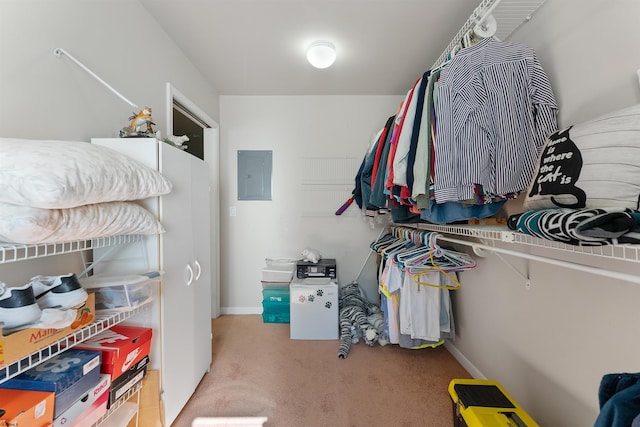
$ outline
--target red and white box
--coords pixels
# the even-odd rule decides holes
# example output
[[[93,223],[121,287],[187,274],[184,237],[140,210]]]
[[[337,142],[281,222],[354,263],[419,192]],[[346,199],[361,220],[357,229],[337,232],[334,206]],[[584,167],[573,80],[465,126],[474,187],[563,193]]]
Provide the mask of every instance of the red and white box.
[[[109,391],[107,390],[99,396],[92,406],[86,409],[69,427],[91,427],[95,425],[107,412],[107,407],[109,396]]]
[[[90,349],[102,352],[102,361],[100,372],[110,374],[112,382],[149,354],[151,345],[152,329],[148,328],[116,325],[109,329],[102,332],[91,339],[80,344],[75,348]]]
[[[96,386],[91,389],[70,407],[54,420],[53,427],[66,427],[80,425],[93,425],[107,410],[107,404],[111,381],[109,374],[101,374],[99,382]],[[95,412],[98,414],[93,422],[87,422],[85,412],[88,414]]]

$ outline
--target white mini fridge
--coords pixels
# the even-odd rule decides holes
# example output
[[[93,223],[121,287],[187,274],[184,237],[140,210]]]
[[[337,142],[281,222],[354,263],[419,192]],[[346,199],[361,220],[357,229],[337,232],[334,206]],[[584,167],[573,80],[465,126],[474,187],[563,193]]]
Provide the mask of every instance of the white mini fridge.
[[[306,279],[294,279],[290,286],[290,338],[305,340],[333,340],[339,338],[338,320],[339,316],[338,284],[328,278],[308,278]]]

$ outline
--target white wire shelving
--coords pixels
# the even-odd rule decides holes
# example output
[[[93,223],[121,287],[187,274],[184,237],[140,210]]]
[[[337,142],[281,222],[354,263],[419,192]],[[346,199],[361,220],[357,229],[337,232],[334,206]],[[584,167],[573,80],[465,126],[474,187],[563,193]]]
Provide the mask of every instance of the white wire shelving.
[[[23,261],[40,258],[78,252],[93,249],[125,244],[141,241],[145,237],[140,235],[123,235],[119,236],[106,237],[89,240],[80,240],[61,243],[43,244],[14,244],[0,243],[0,264]]]
[[[505,258],[501,254],[512,256],[601,276],[626,282],[640,284],[640,275],[635,272],[624,272],[630,268],[622,267],[619,263],[615,266],[596,266],[598,259],[604,259],[635,264],[640,263],[640,245],[629,245],[576,246],[526,235],[509,229],[505,226],[449,225],[439,225],[423,223],[416,224],[393,224],[393,226],[417,230],[423,230],[437,233],[437,241],[447,242],[470,247],[476,255],[483,257],[493,253],[501,260],[525,279],[526,286],[530,287],[530,278],[516,268]],[[579,258],[567,256],[572,254],[579,254]],[[541,248],[545,251],[533,251],[534,248]]]
[[[136,406],[140,407],[139,406],[140,395],[138,394],[143,385],[142,381],[140,381],[131,388],[125,394],[112,404],[105,414],[94,424],[94,426],[107,425],[106,423],[110,417],[116,412],[135,395],[138,393]]]
[[[0,384],[86,340],[109,328],[130,318],[146,310],[149,306],[148,301],[146,303],[127,311],[105,314],[96,313],[96,318],[92,323],[65,336],[60,339],[0,368]],[[43,244],[10,244],[4,243],[0,244],[0,264],[24,261],[47,257],[79,252],[94,249],[132,243],[141,241],[146,237],[139,235],[121,235],[94,239],[73,241],[61,243]]]
[[[0,369],[0,383],[4,382],[37,365],[69,349],[109,328],[122,322],[148,309],[150,305],[151,299],[143,304],[128,311],[114,313],[102,315],[98,313],[95,320],[90,324],[54,342],[15,361]]]
[[[511,230],[504,226],[451,225],[419,224],[397,224],[395,225],[427,230],[450,235],[473,237],[485,241],[497,241],[524,245],[532,247],[551,249],[555,251],[593,256],[597,257],[638,263],[640,260],[640,245],[617,245],[583,246],[571,245],[560,242],[538,238]]]
[[[467,33],[474,30],[475,27],[491,16],[495,19],[496,27],[495,37],[501,40],[507,40],[512,33],[524,23],[530,20],[532,16],[536,11],[546,0],[482,0],[445,49],[434,63],[432,67],[433,69],[444,62],[457,45],[459,45]]]

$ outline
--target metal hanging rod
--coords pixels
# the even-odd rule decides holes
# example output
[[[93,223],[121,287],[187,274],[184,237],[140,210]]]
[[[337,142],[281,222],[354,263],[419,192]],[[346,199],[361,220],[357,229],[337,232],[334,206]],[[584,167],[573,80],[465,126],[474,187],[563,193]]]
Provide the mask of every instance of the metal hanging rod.
[[[482,0],[478,6],[472,13],[466,22],[452,40],[434,64],[432,69],[444,63],[454,51],[458,49],[465,40],[470,41],[466,38],[472,34],[481,38],[494,37],[500,40],[506,40],[519,27],[530,20],[534,12],[547,0]]]
[[[102,84],[113,93],[132,107],[137,110],[141,110],[139,106],[129,100],[120,93],[92,71],[78,60],[70,54],[65,50],[61,48],[54,49],[54,53],[57,57],[61,57],[61,55],[65,55],[98,81]]]
[[[595,274],[606,277],[640,284],[640,275],[634,275],[590,266],[536,255],[491,246],[475,242],[451,238],[446,236],[438,235],[437,239],[453,243],[468,246],[494,252],[518,257],[571,269],[587,273]]]
[[[469,18],[454,37],[449,44],[435,62],[431,68],[435,68],[444,62],[455,47],[461,43],[465,35],[476,27],[476,25],[484,23],[484,22],[497,6],[501,0],[482,0],[479,6],[474,10]]]
[[[640,275],[625,273],[561,260],[502,248],[473,241],[457,239],[442,235],[438,232],[431,231],[405,226],[393,226],[397,229],[403,229],[416,232],[420,232],[435,233],[437,241],[444,241],[471,247],[475,250],[480,249],[488,251],[527,259],[539,262],[558,266],[592,274],[596,274],[605,277],[627,281],[628,282],[640,284]]]

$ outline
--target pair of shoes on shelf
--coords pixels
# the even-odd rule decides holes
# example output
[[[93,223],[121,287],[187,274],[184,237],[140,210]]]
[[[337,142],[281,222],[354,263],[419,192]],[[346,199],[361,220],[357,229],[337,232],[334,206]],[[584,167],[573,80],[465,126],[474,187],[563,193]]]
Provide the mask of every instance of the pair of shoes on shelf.
[[[88,296],[86,290],[82,287],[75,274],[71,273],[61,276],[47,276],[41,275],[33,277],[30,282],[33,288],[36,300],[41,309],[52,308],[63,309],[78,308],[84,304]]]
[[[81,286],[75,274],[71,273],[63,276],[34,276],[30,282],[24,285],[15,287],[7,287],[5,283],[0,282],[0,322],[5,329],[12,329],[29,325],[39,321],[42,314],[42,309],[51,308],[64,310],[81,306],[87,299],[87,292]]]
[[[7,330],[34,323],[40,319],[41,314],[41,310],[36,301],[32,286],[28,284],[16,287],[7,287],[5,283],[0,282],[0,323],[2,323],[3,328]]]

